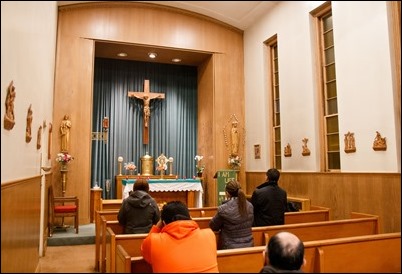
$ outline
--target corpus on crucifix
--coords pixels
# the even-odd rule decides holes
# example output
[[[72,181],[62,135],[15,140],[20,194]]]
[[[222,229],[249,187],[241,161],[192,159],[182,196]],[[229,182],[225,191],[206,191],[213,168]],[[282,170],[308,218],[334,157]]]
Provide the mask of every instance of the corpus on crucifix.
[[[144,92],[134,92],[130,91],[128,92],[128,96],[143,100],[144,105],[143,108],[144,115],[143,120],[144,118],[143,129],[143,143],[148,145],[149,141],[149,131],[148,133],[150,119],[151,115],[150,108],[150,101],[153,99],[164,99],[166,94],[162,93],[154,93],[150,92],[149,84],[149,80],[144,80]]]

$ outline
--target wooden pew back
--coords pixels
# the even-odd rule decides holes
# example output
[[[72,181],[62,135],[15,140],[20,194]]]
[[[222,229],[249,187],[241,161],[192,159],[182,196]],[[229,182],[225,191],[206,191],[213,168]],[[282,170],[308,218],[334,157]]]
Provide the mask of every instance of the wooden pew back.
[[[261,227],[253,227],[252,230],[255,246],[261,245],[265,245],[267,241],[266,234],[269,237],[281,231],[288,231],[298,236],[303,241],[311,241],[323,239],[330,239],[334,238],[358,236],[362,235],[379,234],[379,221],[378,216],[371,216],[373,217],[351,219],[337,220],[318,222],[284,225]]]
[[[121,207],[122,203],[122,199],[101,199],[100,202],[101,202],[100,209],[101,211],[114,210],[119,210]]]
[[[306,263],[302,269],[305,272],[356,273],[401,273],[401,232],[389,233],[341,238],[317,241],[304,242]]]
[[[200,208],[189,208],[189,211],[190,215],[192,218],[197,217],[212,217],[216,214],[217,210],[217,207],[204,207]]]
[[[96,270],[105,270],[105,263],[101,264],[100,261],[105,261],[105,239],[106,226],[103,226],[99,216],[105,215],[105,219],[108,221],[117,220],[118,211],[114,210],[109,211],[96,211],[96,220],[99,220],[99,221],[96,221],[96,234],[95,238],[96,246],[96,251],[95,260]],[[285,224],[289,224],[305,222],[327,221],[330,220],[330,209],[328,208],[315,206],[315,210],[295,212],[285,212]],[[200,228],[208,228],[211,217],[196,218],[194,217],[192,218],[198,222]],[[205,215],[212,214],[214,207],[210,207],[205,209]],[[196,211],[200,213],[204,208],[194,208],[192,212],[194,215]],[[260,237],[262,240],[263,236]],[[103,260],[99,258],[104,258]]]
[[[101,267],[101,251],[102,239],[102,235],[104,235],[104,230],[102,230],[102,225],[103,223],[101,217],[103,216],[105,220],[116,220],[117,218],[118,211],[114,210],[111,210],[107,211],[96,211],[95,214],[95,269],[96,271],[100,271]]]
[[[306,263],[301,269],[306,273],[350,273],[354,272],[369,273],[375,272],[382,273],[386,272],[393,273],[401,273],[401,232],[397,233],[390,233],[341,238],[317,241],[312,241],[304,242]],[[259,246],[255,247],[231,249],[217,251],[218,268],[220,273],[257,273],[262,269],[264,260],[263,255],[264,246]],[[141,256],[132,257],[121,246],[117,250],[117,258],[116,266],[119,272],[134,273],[151,273],[152,269],[150,265],[146,263]]]

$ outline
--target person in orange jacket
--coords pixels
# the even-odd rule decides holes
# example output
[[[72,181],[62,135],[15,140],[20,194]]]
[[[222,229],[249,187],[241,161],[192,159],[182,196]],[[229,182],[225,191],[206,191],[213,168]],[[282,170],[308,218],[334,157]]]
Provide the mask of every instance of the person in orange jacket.
[[[215,234],[210,228],[200,229],[197,223],[191,219],[189,211],[186,205],[179,201],[171,201],[164,205],[162,209],[160,221],[155,225],[153,225],[148,235],[144,240],[141,247],[143,257],[152,267],[154,273],[180,272],[187,273],[219,273],[217,263],[217,247]]]

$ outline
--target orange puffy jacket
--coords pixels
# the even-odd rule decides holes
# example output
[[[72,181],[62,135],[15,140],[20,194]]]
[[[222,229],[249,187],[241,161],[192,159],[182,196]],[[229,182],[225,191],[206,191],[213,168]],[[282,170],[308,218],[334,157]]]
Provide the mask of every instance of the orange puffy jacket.
[[[148,235],[144,240],[141,247],[142,254],[145,260],[152,265],[154,273],[168,272],[201,273],[219,273],[217,265],[217,251],[216,238],[214,232],[210,229],[200,229],[197,223],[192,220],[178,220],[165,225],[161,230],[154,225],[151,229]]]

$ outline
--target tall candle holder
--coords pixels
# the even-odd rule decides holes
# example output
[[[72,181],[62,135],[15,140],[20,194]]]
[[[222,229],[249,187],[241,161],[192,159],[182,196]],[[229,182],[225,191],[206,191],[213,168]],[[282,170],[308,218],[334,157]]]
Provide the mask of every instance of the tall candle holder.
[[[123,157],[119,156],[118,159],[118,172],[119,174],[117,175],[122,175],[122,167]]]
[[[60,168],[61,175],[62,189],[62,194],[63,198],[65,196],[67,180],[67,171],[68,173],[67,163],[61,163]]]
[[[169,157],[168,161],[169,167],[169,175],[173,175],[173,171],[172,173],[173,167],[173,161],[174,161],[173,157]]]

